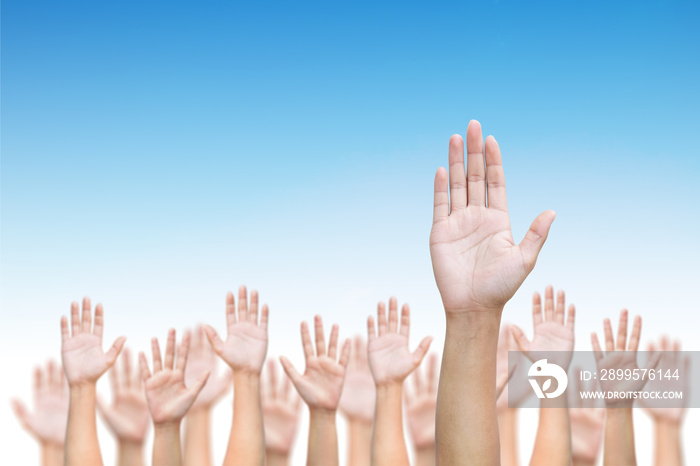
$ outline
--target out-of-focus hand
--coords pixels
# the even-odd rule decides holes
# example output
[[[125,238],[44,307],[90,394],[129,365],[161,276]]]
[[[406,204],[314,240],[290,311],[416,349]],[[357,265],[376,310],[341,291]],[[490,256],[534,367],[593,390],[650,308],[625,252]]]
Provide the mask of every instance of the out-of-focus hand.
[[[227,367],[222,374],[217,374],[217,358],[210,343],[206,338],[203,326],[198,326],[193,333],[187,365],[185,372],[185,377],[186,385],[190,386],[203,374],[207,372],[211,374],[204,387],[198,396],[190,409],[193,411],[200,409],[209,409],[215,404],[228,392],[232,385],[232,373]]]
[[[263,305],[258,323],[258,294],[256,290],[252,290],[249,304],[246,287],[242,285],[239,289],[238,313],[237,317],[233,294],[228,292],[226,300],[227,336],[226,342],[222,341],[215,330],[210,326],[205,327],[206,334],[216,354],[224,360],[235,372],[237,371],[259,375],[261,373],[267,351],[268,339],[267,327],[269,310],[267,305]]]
[[[98,396],[97,401],[98,409],[109,428],[119,440],[137,443],[143,443],[147,434],[150,418],[142,381],[137,370],[132,372],[131,360],[129,350],[125,348],[121,357],[121,370],[116,363],[110,370],[110,377],[112,388],[112,405],[107,404]]]
[[[346,372],[345,380],[339,406],[341,412],[350,420],[355,420],[369,424],[373,422],[375,409],[376,397],[376,388],[369,365],[367,343],[362,337],[356,336],[353,340],[353,345],[350,358]]]
[[[263,420],[265,432],[265,446],[266,450],[275,452],[286,456],[290,454],[296,435],[300,417],[301,400],[298,395],[291,390],[290,378],[285,377],[280,387],[277,376],[277,368],[275,360],[269,360],[267,364],[267,377],[263,378],[262,397]]]
[[[59,365],[57,366],[54,361],[49,361],[43,371],[40,366],[35,369],[34,382],[35,408],[33,412],[29,412],[24,403],[17,399],[13,399],[12,404],[15,414],[23,427],[26,430],[42,444],[50,444],[63,447],[65,439],[69,403],[68,392],[63,371]]]
[[[98,303],[95,309],[93,328],[91,304],[89,297],[84,297],[82,307],[82,319],[77,301],[71,304],[71,329],[69,333],[68,320],[64,315],[61,320],[62,344],[62,358],[64,370],[69,385],[78,385],[86,383],[95,383],[103,373],[113,365],[123,346],[126,338],[121,336],[116,340],[108,352],[104,353],[102,347],[103,321],[103,307]]]
[[[690,386],[691,375],[690,370],[690,357],[680,355],[681,341],[676,339],[672,344],[666,336],[659,338],[658,344],[650,343],[648,349],[651,358],[657,353],[660,360],[655,370],[661,370],[662,377],[657,377],[653,380],[648,380],[645,389],[651,391],[678,391],[681,386],[683,393],[691,393]],[[688,397],[684,396],[682,400],[677,399],[661,400],[654,400],[650,402],[644,398],[640,399],[640,404],[645,407],[648,414],[657,422],[661,421],[676,424],[681,424],[687,407]],[[665,378],[667,374],[671,378]]]
[[[517,371],[520,375],[520,379],[524,381],[527,377],[527,364],[518,364],[514,361],[509,361],[509,351],[517,351],[517,344],[513,335],[510,324],[504,324],[501,328],[499,335],[497,350],[497,381],[505,380],[508,381]],[[518,408],[532,393],[532,389],[524,384],[517,384],[512,387],[506,382],[497,399],[497,410],[500,413],[509,408]]]
[[[185,384],[185,371],[189,351],[190,335],[188,331],[184,333],[182,341],[177,350],[177,362],[175,362],[176,333],[174,329],[169,330],[164,363],[161,357],[160,348],[157,338],[152,338],[153,368],[153,374],[150,372],[145,354],[140,352],[140,366],[141,376],[145,384],[145,392],[148,405],[154,424],[180,422],[190,408],[209,377],[209,372],[202,374],[189,388]]]
[[[327,354],[326,349],[322,320],[318,314],[315,318],[315,340],[316,348],[315,353],[307,323],[302,321],[301,328],[302,340],[306,362],[306,369],[302,376],[285,356],[280,357],[280,361],[286,373],[292,381],[300,395],[310,409],[321,409],[334,412],[338,406],[343,387],[344,378],[350,355],[350,340],[345,340],[338,361],[338,326],[333,324]]]
[[[605,408],[595,407],[595,400],[584,399],[577,394],[585,391],[590,392],[595,391],[596,380],[586,382],[582,380],[580,370],[576,370],[576,392],[570,397],[572,404],[569,410],[572,440],[572,456],[574,463],[595,464],[601,448],[605,423]]]
[[[463,139],[458,135],[451,136],[449,147],[449,196],[448,194],[448,172],[442,167],[436,173],[434,189],[434,216],[430,239],[430,249],[435,278],[447,313],[456,314],[477,311],[500,310],[514,294],[534,267],[538,254],[546,239],[555,215],[554,211],[545,211],[534,220],[521,244],[517,245],[513,241],[507,205],[505,181],[499,146],[491,135],[485,140],[485,151],[480,122],[471,120],[467,132],[467,169],[465,174]]]
[[[568,307],[568,317],[565,324],[565,294],[563,290],[558,291],[556,309],[554,303],[553,287],[547,286],[545,293],[544,320],[542,313],[541,296],[536,292],[533,297],[533,313],[534,335],[532,342],[528,340],[523,331],[515,325],[510,326],[519,349],[531,360],[536,361],[531,352],[548,352],[549,362],[556,364],[567,370],[573,356],[574,342],[574,331],[575,309],[573,304]]]
[[[389,303],[389,318],[387,323],[386,308],[383,302],[379,303],[377,312],[378,328],[378,336],[373,316],[368,318],[368,348],[369,366],[377,386],[392,383],[401,383],[421,362],[429,348],[433,337],[425,337],[414,352],[410,353],[408,344],[410,329],[410,309],[407,303],[403,305],[401,313],[401,321],[399,330],[398,305],[395,297],[391,297]]]
[[[413,373],[413,390],[409,387],[405,390],[404,401],[406,412],[409,433],[413,444],[416,449],[420,449],[434,447],[435,441],[435,421],[437,397],[438,373],[437,367],[438,359],[437,354],[433,353],[427,358],[427,368],[424,375],[420,366]]]

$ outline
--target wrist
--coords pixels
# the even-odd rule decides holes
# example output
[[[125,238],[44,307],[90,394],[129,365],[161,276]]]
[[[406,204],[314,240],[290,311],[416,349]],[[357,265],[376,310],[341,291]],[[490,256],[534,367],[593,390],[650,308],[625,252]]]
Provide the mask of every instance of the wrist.
[[[504,306],[502,305],[495,304],[491,306],[473,306],[461,308],[455,308],[444,306],[447,321],[480,320],[488,320],[496,318],[500,321],[501,316]]]
[[[181,419],[177,419],[175,420],[171,420],[159,422],[154,422],[154,434],[163,433],[168,433],[173,431],[177,431],[179,432],[181,424]]]
[[[118,439],[118,449],[125,451],[131,451],[138,452],[142,451],[144,447],[145,439],[138,440],[128,439]]]
[[[320,422],[326,424],[335,424],[336,416],[336,409],[330,409],[318,407],[313,407],[309,406],[310,420]]]
[[[254,387],[259,386],[260,382],[260,373],[253,372],[240,370],[235,370],[233,376],[234,386],[250,386]]]
[[[289,462],[289,452],[282,452],[274,450],[266,449],[265,456],[266,454],[266,464],[270,466],[286,466]]]
[[[81,381],[69,383],[69,390],[72,395],[74,393],[79,394],[84,394],[95,393],[96,389],[96,381]]]
[[[654,421],[655,429],[659,432],[663,431],[665,433],[678,434],[680,431],[680,420],[673,420],[661,418],[655,418],[655,423]]]
[[[376,395],[378,400],[381,398],[385,398],[393,396],[402,396],[403,382],[401,381],[387,381],[385,382],[377,383],[376,386],[377,393]]]

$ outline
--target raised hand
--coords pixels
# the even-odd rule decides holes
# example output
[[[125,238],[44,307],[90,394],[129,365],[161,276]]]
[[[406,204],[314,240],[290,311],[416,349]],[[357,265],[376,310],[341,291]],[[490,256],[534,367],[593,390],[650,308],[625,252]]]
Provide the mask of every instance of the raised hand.
[[[54,361],[49,361],[44,369],[37,367],[34,374],[34,391],[35,403],[34,410],[30,412],[21,400],[17,399],[12,399],[12,407],[23,428],[33,436],[40,444],[63,448],[65,438],[69,404],[69,398],[64,375],[60,365],[56,365]]]
[[[279,455],[288,460],[295,439],[300,417],[301,399],[291,389],[291,383],[289,377],[283,377],[282,384],[278,381],[277,366],[275,360],[268,360],[267,365],[267,378],[263,378],[262,394],[261,398],[265,433],[265,447],[268,454],[268,462],[271,456]]]
[[[332,326],[327,353],[324,335],[322,319],[318,314],[315,318],[315,351],[311,339],[307,322],[301,322],[301,333],[306,365],[305,371],[302,376],[285,356],[280,357],[281,364],[302,398],[311,409],[318,408],[334,412],[338,407],[350,354],[350,341],[346,340],[338,356],[338,336],[339,330],[337,325]]]
[[[209,372],[210,376],[201,392],[197,397],[190,410],[209,409],[225,395],[230,389],[232,385],[232,372],[227,369],[221,374],[217,374],[217,357],[205,335],[203,326],[198,326],[195,330],[192,336],[190,351],[185,372],[185,380],[187,385],[191,385],[203,374]]]
[[[556,309],[554,303],[553,287],[547,286],[545,293],[544,320],[540,295],[536,292],[533,297],[533,314],[534,336],[532,342],[528,340],[523,331],[515,325],[511,326],[511,331],[520,350],[533,362],[540,357],[533,356],[531,352],[548,352],[547,357],[567,371],[573,355],[574,343],[574,330],[575,308],[572,303],[568,309],[568,317],[565,324],[565,293],[561,289],[557,294]]]
[[[522,380],[527,378],[527,364],[517,364],[513,361],[509,361],[509,351],[513,351],[517,350],[517,345],[510,324],[504,324],[501,328],[499,334],[497,350],[497,391],[499,395],[497,399],[497,409],[499,414],[504,412],[509,409],[514,409],[520,406],[528,397],[532,395],[532,389],[524,384],[516,384],[513,389],[507,382],[516,372],[522,373]],[[498,381],[506,380],[502,391],[498,391]]]
[[[102,347],[103,319],[103,308],[101,304],[97,304],[94,315],[94,326],[93,328],[91,303],[89,297],[84,297],[82,305],[82,319],[77,301],[71,304],[71,329],[69,333],[68,320],[64,315],[61,320],[62,344],[62,359],[64,369],[69,385],[78,385],[88,383],[95,383],[103,373],[113,365],[123,346],[126,338],[121,336],[116,340],[108,352],[104,353]]]
[[[438,363],[437,355],[433,353],[427,358],[427,369],[423,372],[419,366],[412,374],[413,390],[406,389],[404,399],[409,433],[415,449],[420,450],[428,448],[433,449],[435,444],[435,415],[436,411],[438,378],[437,367]]]
[[[376,398],[376,386],[369,365],[367,343],[362,337],[356,336],[353,340],[350,358],[346,372],[345,380],[339,406],[341,413],[352,421],[357,421],[369,424],[373,423]]]
[[[389,317],[387,323],[386,308],[383,302],[379,302],[377,311],[378,335],[373,316],[368,318],[368,346],[369,366],[377,386],[392,383],[401,383],[421,362],[429,348],[433,337],[425,337],[420,343],[418,348],[411,353],[408,344],[410,328],[410,309],[407,303],[402,306],[400,329],[399,328],[398,305],[395,297],[391,297],[389,303]]]
[[[242,285],[239,289],[238,316],[236,310],[233,294],[228,292],[226,299],[227,338],[225,342],[221,340],[216,331],[210,326],[205,327],[206,334],[215,352],[236,372],[251,373],[259,375],[262,369],[266,354],[268,342],[268,335],[267,331],[269,310],[267,305],[263,305],[258,323],[258,294],[256,290],[252,290],[249,304],[246,287]]]
[[[111,405],[104,402],[101,398],[97,397],[97,406],[108,427],[120,442],[129,442],[139,444],[144,442],[150,422],[150,417],[143,386],[143,382],[137,371],[132,371],[130,352],[125,348],[121,356],[121,369],[118,363],[113,366],[110,371],[110,377],[112,388],[112,401]]]
[[[439,168],[435,176],[433,225],[430,236],[430,248],[435,278],[447,313],[462,313],[474,311],[500,310],[513,295],[533,268],[555,216],[554,211],[545,211],[536,218],[521,243],[517,245],[513,241],[507,206],[505,182],[499,146],[491,135],[486,140],[484,148],[480,123],[472,119],[467,130],[467,172],[465,176],[463,139],[457,135],[451,137],[449,147],[449,196],[448,191],[448,174],[444,168]]]
[[[602,444],[605,421],[605,409],[594,406],[596,400],[584,399],[578,394],[585,391],[591,391],[595,390],[596,380],[586,382],[581,380],[580,369],[576,373],[576,392],[571,397],[573,405],[569,410],[571,427],[572,445],[572,459],[575,466],[595,465]]]
[[[667,378],[663,377],[657,377],[653,380],[649,380],[646,385],[648,390],[661,392],[666,391],[681,391],[685,394],[690,392],[690,357],[680,355],[681,344],[679,340],[672,342],[666,337],[662,336],[657,343],[650,343],[648,349],[650,357],[658,357],[659,361],[656,369],[661,371],[661,374],[678,375],[678,378],[674,377]],[[662,422],[680,425],[686,412],[688,397],[684,396],[682,400],[676,399],[647,401],[643,397],[640,402],[647,412],[657,423]]]

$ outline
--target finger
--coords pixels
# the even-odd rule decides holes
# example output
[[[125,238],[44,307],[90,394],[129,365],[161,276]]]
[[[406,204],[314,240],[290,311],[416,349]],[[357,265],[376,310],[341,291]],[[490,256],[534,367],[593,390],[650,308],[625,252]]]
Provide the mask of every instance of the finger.
[[[339,361],[339,364],[345,368],[347,367],[349,361],[350,355],[351,344],[349,339],[346,339],[344,342],[341,353]]]
[[[429,356],[428,362],[427,381],[427,388],[430,393],[436,393],[438,386],[438,373],[437,369],[438,359],[438,355],[434,353]]]
[[[482,130],[479,121],[473,120],[469,122],[466,139],[467,141],[467,199],[469,205],[480,206],[486,206],[486,175],[484,159],[483,142]]]
[[[543,322],[542,306],[540,293],[536,292],[533,295],[532,305],[533,319],[533,327],[535,328]]]
[[[396,297],[391,297],[389,301],[389,308],[388,327],[388,331],[392,333],[397,333],[398,329],[398,306]]]
[[[636,316],[634,320],[633,327],[630,338],[628,349],[630,351],[637,351],[638,349],[641,335],[642,325],[642,320],[641,316]]]
[[[168,332],[164,364],[164,369],[168,370],[172,370],[174,367],[175,354],[176,342],[176,330],[171,328]]]
[[[604,321],[604,332],[605,338],[606,352],[611,352],[615,350],[613,335],[611,324],[610,320],[607,317]]]
[[[281,396],[286,400],[290,400],[291,390],[291,382],[289,377],[284,377],[282,384],[282,389]]]
[[[178,348],[176,367],[177,370],[184,373],[186,368],[188,359],[191,337],[190,331],[186,330],[183,334],[182,340]]]
[[[377,316],[378,334],[380,337],[387,332],[387,328],[386,309],[384,302],[379,302],[378,305]]]
[[[303,380],[301,375],[287,358],[282,355],[279,359],[282,366],[286,374],[298,390],[298,384]]]
[[[410,308],[408,304],[404,304],[402,307],[401,315],[400,330],[400,334],[404,336],[408,339],[410,334]]]
[[[269,392],[270,399],[274,399],[277,397],[278,385],[278,381],[276,369],[276,366],[273,359],[269,359],[267,367],[268,371],[269,385],[269,389],[268,394]]]
[[[654,370],[659,363],[663,354],[663,352],[656,352],[650,354],[646,365],[645,364],[645,368],[648,371]]]
[[[230,334],[232,329],[236,322],[236,314],[235,301],[233,293],[228,292],[226,298],[226,315],[228,334]]]
[[[467,203],[466,176],[464,161],[464,143],[462,137],[458,135],[454,135],[450,138],[449,145],[449,192],[450,196],[451,212],[455,212],[466,208]]]
[[[266,304],[262,306],[262,308],[260,320],[260,327],[262,327],[266,332],[268,329],[269,312],[269,308]]]
[[[53,360],[48,360],[46,369],[47,379],[47,388],[49,392],[53,391],[56,382],[55,377],[55,364]]]
[[[568,307],[568,312],[566,324],[567,328],[574,330],[575,326],[575,316],[576,312],[574,304],[570,304],[569,309]]]
[[[504,174],[500,149],[498,144],[493,136],[488,136],[485,142],[485,157],[487,181],[487,193],[488,207],[493,208],[507,212],[507,203],[505,179]]]
[[[547,238],[551,226],[556,216],[555,212],[551,210],[547,210],[539,215],[532,223],[524,238],[518,246],[522,255],[525,264],[527,268],[528,273],[534,268],[539,253]]]
[[[412,376],[414,386],[415,394],[418,395],[422,394],[424,390],[426,390],[421,369],[418,368],[413,371]]]
[[[95,307],[94,324],[93,333],[101,338],[102,338],[103,333],[104,317],[104,313],[102,304],[97,304],[96,309]]]
[[[42,395],[43,385],[43,374],[40,367],[36,367],[34,371],[34,389],[35,405],[37,404]]]
[[[628,317],[628,311],[625,309],[623,309],[620,314],[616,349],[623,352],[626,348],[627,331]]]
[[[29,425],[28,416],[28,412],[26,407],[23,402],[18,399],[13,399],[11,403],[12,405],[13,411],[18,420],[22,426],[26,430],[31,430]]]
[[[216,331],[210,326],[206,325],[204,329],[205,333],[210,344],[214,351],[217,355],[221,356],[224,348],[224,343],[218,335]]]
[[[314,356],[314,351],[309,330],[308,325],[304,320],[301,324],[301,332],[302,342],[305,358],[307,361]]]
[[[248,321],[256,325],[258,324],[258,299],[259,299],[257,290],[252,290],[251,292],[250,307]]]
[[[146,356],[144,352],[140,352],[139,355],[139,362],[141,377],[143,381],[147,380],[151,377],[151,373],[148,367]],[[154,370],[155,372],[155,368],[154,366]]]
[[[557,299],[555,311],[555,321],[560,324],[564,326],[565,316],[565,293],[563,290],[559,290],[557,294]]]
[[[524,333],[522,329],[516,325],[514,323],[511,327],[511,333],[517,345],[519,350],[527,355],[531,348],[531,343]]]
[[[65,344],[65,343],[70,337],[69,329],[68,324],[68,319],[64,316],[62,316],[61,319],[60,323],[61,327],[61,333],[62,343]]]
[[[112,390],[112,395],[115,399],[120,390],[120,378],[118,372],[117,366],[113,366],[109,371],[109,377],[110,383]]]
[[[71,302],[71,319],[72,335],[74,336],[80,333],[81,329],[79,304],[76,302]]]
[[[163,367],[161,355],[159,345],[158,339],[153,337],[151,341],[152,349],[153,365],[154,367],[152,372],[157,373],[161,371]]]
[[[449,212],[449,206],[448,183],[446,170],[441,166],[436,173],[434,183],[434,203],[433,222],[436,223],[447,219]]]
[[[414,369],[421,363],[424,357],[427,353],[429,349],[430,345],[432,341],[432,337],[427,335],[421,342],[418,347],[412,354],[413,363]]]
[[[328,351],[328,355],[331,359],[335,360],[337,356],[337,351],[338,341],[339,327],[335,323],[332,327],[329,343]]]
[[[238,299],[238,319],[240,322],[244,322],[248,320],[248,308],[247,289],[245,285],[239,286]]]
[[[82,305],[82,322],[81,333],[90,333],[91,331],[92,317],[91,302],[89,297],[84,297]]]
[[[553,287],[550,285],[548,285],[545,290],[544,313],[544,318],[545,322],[552,321],[554,316],[554,304]]]
[[[119,336],[115,341],[106,354],[105,352],[105,357],[108,367],[110,367],[114,364],[122,349],[126,341],[126,336]]]
[[[130,354],[128,348],[123,348],[122,361],[124,380],[123,384],[127,388],[131,386],[132,382],[132,376]],[[110,371],[112,372],[116,372],[116,366]]]
[[[375,325],[374,318],[370,315],[367,320],[368,340],[370,342],[371,342],[377,338],[376,330]]]
[[[604,356],[601,347],[598,340],[597,334],[594,331],[591,335],[591,342],[594,354],[594,358],[598,363]]]
[[[581,380],[582,372],[580,368],[575,368],[574,373],[576,376],[576,392],[572,395],[574,407],[579,408],[583,407],[583,397],[580,395],[583,391],[583,381]]]
[[[316,356],[324,356],[326,353],[325,340],[322,319],[320,315],[316,315],[314,321],[314,329],[316,348]]]
[[[191,387],[187,387],[188,395],[192,397],[192,401],[194,401],[206,384],[211,374],[210,370],[200,375],[194,382]]]

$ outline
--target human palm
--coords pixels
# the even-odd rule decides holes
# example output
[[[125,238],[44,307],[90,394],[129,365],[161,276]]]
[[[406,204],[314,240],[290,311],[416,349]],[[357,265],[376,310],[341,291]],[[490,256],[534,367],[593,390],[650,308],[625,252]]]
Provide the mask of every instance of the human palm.
[[[296,434],[300,413],[301,401],[298,396],[292,393],[289,378],[285,376],[281,387],[278,386],[276,364],[272,359],[268,363],[268,377],[263,381],[266,386],[262,391],[261,401],[265,434],[265,449],[288,455],[292,448]]]
[[[367,344],[365,340],[357,335],[354,339],[349,363],[347,369],[342,393],[339,404],[340,411],[348,418],[354,420],[359,420],[368,423],[372,423],[374,416],[376,397],[376,388],[372,374],[369,366]]]
[[[553,211],[546,211],[536,218],[522,242],[517,246],[513,240],[508,213],[504,178],[499,147],[493,137],[487,138],[484,150],[481,128],[477,121],[470,121],[467,133],[467,169],[465,174],[463,139],[456,135],[450,139],[449,156],[449,195],[448,190],[448,175],[444,169],[438,169],[435,180],[434,219],[430,237],[430,248],[434,274],[446,311],[452,313],[499,309],[510,299],[533,268],[555,215]]]
[[[591,462],[595,462],[601,447],[605,422],[605,412],[603,408],[581,407],[574,407],[569,410],[570,421],[571,425],[572,447],[572,456],[574,461]]]
[[[407,388],[404,399],[409,433],[415,448],[419,449],[433,446],[435,442],[435,421],[437,401],[437,387],[438,383],[437,354],[431,354],[428,359],[427,370],[423,371],[419,367],[412,373],[413,389]]]
[[[185,380],[187,385],[191,385],[199,377],[203,374],[208,372],[211,374],[204,387],[193,404],[192,409],[208,409],[220,399],[230,389],[232,380],[232,374],[230,370],[226,369],[224,373],[217,373],[217,358],[208,340],[206,339],[203,328],[200,326],[195,331],[192,338],[191,348],[185,373]]]
[[[666,336],[659,339],[658,345],[650,344],[648,355],[652,358],[657,350],[661,351],[657,368],[664,374],[673,375],[669,377],[657,377],[647,382],[646,389],[651,392],[674,392],[691,393],[690,384],[691,379],[690,368],[690,356],[680,354],[680,341],[676,340],[672,345]],[[675,424],[680,424],[685,414],[689,398],[685,396],[682,400],[674,399],[659,399],[650,400],[643,398],[639,401],[650,416],[656,421],[663,421]]]

